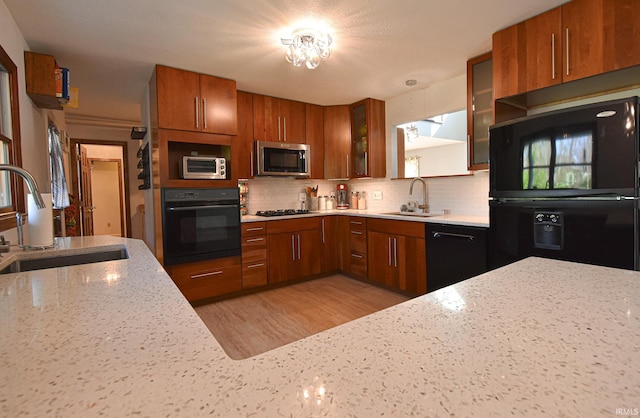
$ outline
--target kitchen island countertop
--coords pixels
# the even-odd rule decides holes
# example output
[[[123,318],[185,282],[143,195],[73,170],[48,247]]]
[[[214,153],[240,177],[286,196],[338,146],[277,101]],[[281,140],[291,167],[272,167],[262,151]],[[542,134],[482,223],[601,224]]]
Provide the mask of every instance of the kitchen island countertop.
[[[398,416],[617,416],[619,411],[640,408],[640,273],[532,257],[245,360],[230,359],[141,240],[108,237],[58,238],[58,246],[76,252],[88,248],[126,244],[130,259],[0,276],[0,363],[0,416],[219,416],[223,417]]]

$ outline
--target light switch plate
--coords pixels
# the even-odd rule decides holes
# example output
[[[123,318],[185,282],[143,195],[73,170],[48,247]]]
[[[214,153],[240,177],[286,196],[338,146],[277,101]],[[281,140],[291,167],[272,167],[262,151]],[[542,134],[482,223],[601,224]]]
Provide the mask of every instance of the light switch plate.
[[[372,194],[372,198],[375,200],[382,200],[382,191],[373,191]]]
[[[304,192],[300,192],[298,196],[298,201],[302,202],[305,201],[306,201],[306,193]]]

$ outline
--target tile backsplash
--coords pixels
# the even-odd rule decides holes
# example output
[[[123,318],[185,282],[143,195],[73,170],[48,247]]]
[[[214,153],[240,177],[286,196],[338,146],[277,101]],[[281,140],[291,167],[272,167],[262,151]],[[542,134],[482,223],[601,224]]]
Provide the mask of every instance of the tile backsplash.
[[[488,205],[489,175],[488,171],[483,171],[467,176],[432,178],[426,178],[429,212],[439,212],[445,210],[450,210],[452,214],[478,216],[487,216],[489,210]],[[260,210],[299,208],[301,204],[298,200],[298,194],[308,187],[318,186],[318,196],[327,195],[336,190],[336,185],[341,181],[315,180],[296,180],[289,178],[276,178],[266,177],[249,180],[248,207],[250,215]],[[415,183],[413,196],[409,195],[409,191],[411,179],[394,180],[384,179],[358,179],[346,181],[349,187],[349,194],[353,191],[366,192],[367,209],[375,211],[396,211],[410,200],[422,201],[422,187],[420,183]],[[382,200],[373,200],[373,191],[382,191]]]

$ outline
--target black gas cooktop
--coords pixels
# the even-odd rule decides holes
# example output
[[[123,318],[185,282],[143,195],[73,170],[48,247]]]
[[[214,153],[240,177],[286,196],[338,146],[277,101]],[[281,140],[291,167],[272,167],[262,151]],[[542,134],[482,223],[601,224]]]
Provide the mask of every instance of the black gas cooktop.
[[[278,210],[257,211],[255,216],[260,216],[269,217],[276,216],[299,215],[308,214],[309,212],[308,210],[298,209],[282,209]]]

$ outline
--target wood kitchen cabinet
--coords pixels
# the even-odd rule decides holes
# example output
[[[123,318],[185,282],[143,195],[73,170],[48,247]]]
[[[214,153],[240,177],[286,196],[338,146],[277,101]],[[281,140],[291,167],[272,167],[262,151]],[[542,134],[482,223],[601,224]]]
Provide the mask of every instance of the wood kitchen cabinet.
[[[571,81],[577,80],[640,64],[640,44],[636,41],[640,36],[640,11],[637,0],[574,0],[559,7],[495,33],[493,37],[493,77],[495,98],[500,99]]]
[[[249,179],[254,177],[254,160],[255,154],[253,132],[253,94],[247,92],[237,91],[237,106],[238,128],[237,135],[234,141],[231,165],[231,170],[234,178],[239,179]]]
[[[468,162],[468,170],[479,170],[488,169],[489,153],[489,128],[493,121],[493,116],[492,59],[490,52],[467,61],[467,122],[469,157]]]
[[[322,269],[322,222],[320,217],[311,217],[273,221],[268,221],[267,226],[268,281],[271,284],[309,277],[320,273]]]
[[[345,274],[359,278],[367,279],[367,218],[363,217],[339,216],[337,222],[339,241],[339,253],[338,268]]]
[[[350,108],[348,105],[324,106],[324,178],[329,179],[342,179],[349,178],[350,159],[351,151],[351,131]]]
[[[260,286],[264,286],[268,284],[267,273],[267,247],[266,222],[241,223],[242,245],[242,288],[247,289]]]
[[[159,128],[212,133],[226,135],[237,135],[237,104],[236,81],[174,68],[157,65],[155,71],[157,99],[157,123]]]
[[[311,171],[310,178],[315,179],[324,179],[324,129],[324,112],[322,106],[310,104],[305,104],[305,132],[306,144],[310,146],[311,152]]]
[[[188,301],[196,301],[238,291],[242,289],[241,267],[241,257],[230,257],[225,258],[182,264],[164,267],[168,273]]]
[[[354,178],[367,177],[386,177],[386,169],[385,130],[385,102],[369,98],[350,105],[351,119],[351,137],[352,143],[351,147],[350,168],[349,176]]]
[[[266,141],[300,143],[305,143],[305,122],[306,114],[305,103],[273,97],[253,94],[253,121],[254,139]]]
[[[425,227],[423,223],[407,221],[399,221],[371,218],[368,222],[368,264],[369,280],[416,295],[426,293],[426,286],[427,280],[426,265]]]
[[[54,56],[27,51],[24,51],[25,71],[25,81],[27,94],[37,107],[58,110],[63,110],[61,103],[62,98],[56,97],[56,86],[55,71],[57,64]]]
[[[326,216],[321,218],[322,247],[321,258],[322,259],[320,273],[325,274],[336,272],[338,268],[338,253],[339,249],[338,236],[338,217],[334,216]]]

